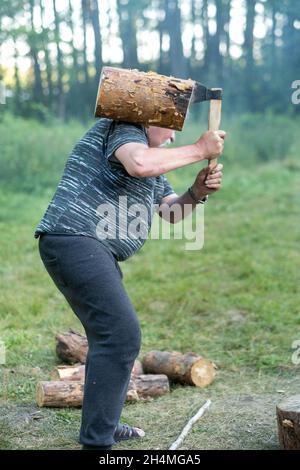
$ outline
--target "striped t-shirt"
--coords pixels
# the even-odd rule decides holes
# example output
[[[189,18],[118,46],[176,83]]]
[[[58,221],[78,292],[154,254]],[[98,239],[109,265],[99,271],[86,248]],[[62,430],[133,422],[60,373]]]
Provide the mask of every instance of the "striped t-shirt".
[[[161,202],[162,198],[174,192],[166,177],[162,175],[151,177],[134,177],[128,174],[121,162],[115,157],[114,152],[122,145],[133,142],[149,145],[146,132],[143,126],[101,118],[95,124],[76,144],[68,158],[60,181],[54,194],[41,220],[35,230],[34,237],[38,238],[41,233],[70,234],[90,236],[103,242],[112,252],[118,261],[123,261],[136,252],[145,242],[150,230],[155,209]]]

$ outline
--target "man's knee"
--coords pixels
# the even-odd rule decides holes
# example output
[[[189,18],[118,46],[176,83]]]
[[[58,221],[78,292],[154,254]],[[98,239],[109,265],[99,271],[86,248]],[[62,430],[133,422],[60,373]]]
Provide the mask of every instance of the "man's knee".
[[[123,352],[129,355],[137,356],[140,350],[141,346],[142,335],[141,331],[140,324],[137,318],[132,318],[131,320],[124,323],[122,327],[118,328],[117,333],[118,349]]]

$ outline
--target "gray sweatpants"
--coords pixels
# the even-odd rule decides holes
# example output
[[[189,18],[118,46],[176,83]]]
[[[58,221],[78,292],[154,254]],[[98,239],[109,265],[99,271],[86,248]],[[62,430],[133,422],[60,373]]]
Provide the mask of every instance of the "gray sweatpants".
[[[64,296],[73,311],[81,322],[85,330],[89,346],[87,359],[81,425],[79,442],[86,446],[103,446],[108,448],[115,443],[113,435],[120,418],[125,399],[134,361],[139,354],[141,342],[141,333],[140,324],[134,308],[124,288],[122,280],[123,275],[118,263],[112,253],[102,242],[90,237],[78,235],[49,234],[43,234],[39,239],[39,252],[45,267],[58,289]]]

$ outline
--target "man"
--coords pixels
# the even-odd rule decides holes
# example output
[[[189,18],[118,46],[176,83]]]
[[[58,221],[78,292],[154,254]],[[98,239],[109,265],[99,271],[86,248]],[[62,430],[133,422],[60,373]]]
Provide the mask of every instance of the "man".
[[[144,430],[119,423],[134,362],[140,351],[141,335],[139,320],[122,282],[123,274],[118,264],[134,254],[145,243],[145,237],[139,237],[126,230],[130,226],[131,206],[142,203],[146,210],[140,219],[140,229],[144,233],[149,231],[155,206],[162,217],[167,217],[163,207],[170,207],[177,202],[183,209],[182,216],[186,216],[185,206],[195,208],[198,202],[204,202],[208,195],[218,190],[221,186],[222,168],[220,164],[209,175],[206,168],[199,172],[191,188],[179,197],[175,192],[164,175],[168,171],[222,155],[226,132],[222,131],[208,131],[194,144],[169,149],[161,147],[175,140],[175,131],[168,129],[142,126],[103,118],[98,120],[75,146],[68,159],[60,182],[50,203],[34,234],[35,238],[39,237],[39,252],[45,267],[57,287],[81,322],[86,332],[89,348],[86,362],[85,383],[81,425],[79,441],[84,449],[109,449],[119,440],[144,436]],[[129,210],[120,201],[121,196],[128,204]],[[117,216],[106,218],[108,212]],[[169,210],[170,223],[174,222]]]

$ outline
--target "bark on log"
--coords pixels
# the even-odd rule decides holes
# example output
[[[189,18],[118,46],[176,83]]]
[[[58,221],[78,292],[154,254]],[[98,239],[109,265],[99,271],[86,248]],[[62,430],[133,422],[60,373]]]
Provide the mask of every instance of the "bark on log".
[[[56,352],[58,357],[64,362],[70,364],[74,364],[79,363],[83,364],[86,362],[86,358],[88,350],[88,344],[86,336],[79,334],[71,329],[65,333],[60,333],[56,334]],[[141,362],[136,358],[133,368],[132,373],[136,375],[143,374],[143,368]],[[61,366],[62,369],[66,368],[65,374],[70,373],[72,376],[72,372],[67,370],[67,366]],[[59,377],[64,374],[62,373],[55,377]],[[77,380],[75,376],[74,380]]]
[[[146,126],[158,126],[178,130],[182,129],[195,82],[191,79],[185,80],[158,74],[154,72],[141,72],[135,69],[130,70],[112,67],[103,67],[100,79],[95,110],[95,117],[104,117],[116,120],[142,124]]]
[[[36,400],[39,407],[47,406],[48,407],[78,407],[82,405],[83,391],[84,384],[82,382],[66,381],[45,381],[37,383],[36,394]]]
[[[214,363],[192,352],[189,352],[185,354],[175,351],[171,352],[159,351],[151,351],[145,355],[142,362],[145,374],[166,374],[170,380],[184,384],[194,385],[202,388],[210,384],[214,379],[216,371],[216,367]]]
[[[37,383],[36,396],[37,404],[41,407],[80,407],[82,404],[84,385],[83,381],[59,380],[61,381],[45,381]],[[151,399],[155,397],[163,395],[169,392],[169,385],[168,378],[163,375],[142,375],[140,376],[132,376],[127,390],[126,401],[133,402],[143,399]]]
[[[71,364],[79,362],[81,363],[85,363],[88,349],[88,344],[86,336],[80,334],[70,329],[69,332],[56,334],[56,342],[57,340],[56,350],[57,356],[64,362]]]
[[[165,394],[170,392],[169,381],[167,376],[163,374],[140,374],[142,375],[132,376],[139,398],[140,397],[146,398],[151,397],[157,397]]]
[[[36,400],[39,407],[55,407],[59,408],[66,407],[81,407],[83,398],[84,384],[82,381],[72,381],[65,380],[61,381],[42,381],[37,384],[36,393]],[[130,402],[139,401],[139,397],[134,384],[131,380],[127,392],[126,401]]]
[[[278,429],[278,434],[280,446],[282,449],[289,450],[300,450],[300,395],[295,395],[283,400],[283,401],[278,404],[276,408]]]

